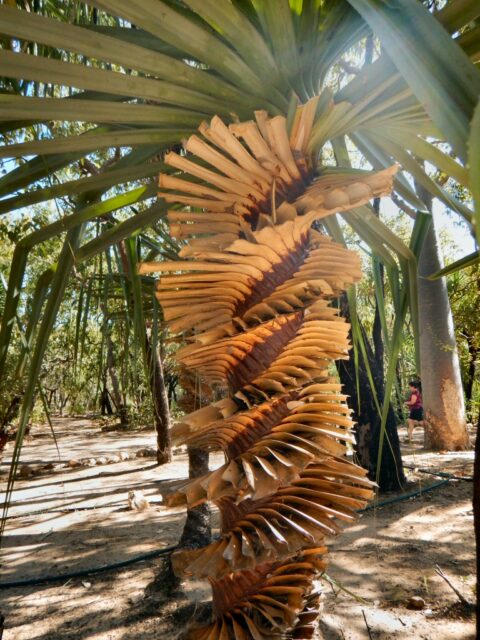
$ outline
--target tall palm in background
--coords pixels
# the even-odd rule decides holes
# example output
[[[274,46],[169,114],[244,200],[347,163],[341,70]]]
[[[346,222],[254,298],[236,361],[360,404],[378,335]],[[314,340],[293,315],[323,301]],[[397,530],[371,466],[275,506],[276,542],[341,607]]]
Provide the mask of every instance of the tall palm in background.
[[[64,240],[53,274],[39,289],[33,326],[26,390],[23,399],[12,475],[32,406],[43,356],[68,279],[78,266],[165,217],[168,205],[162,200],[155,201],[155,175],[170,170],[162,164],[163,154],[191,134],[204,119],[219,114],[226,122],[249,119],[258,108],[292,117],[297,104],[320,95],[310,146],[321,167],[386,167],[397,161],[403,170],[394,180],[397,199],[418,212],[409,247],[365,205],[341,216],[384,266],[396,311],[394,329],[386,336],[388,367],[384,396],[377,405],[385,425],[404,320],[409,312],[418,336],[416,261],[428,222],[425,205],[412,186],[411,177],[472,225],[473,211],[432,180],[423,167],[425,161],[471,191],[478,201],[479,110],[470,127],[480,92],[480,74],[476,66],[480,53],[479,7],[477,0],[454,0],[433,15],[419,0],[380,2],[372,0],[278,0],[217,2],[213,0],[109,0],[84,3],[64,3],[60,10],[53,2],[10,2],[0,5],[0,71],[6,91],[0,95],[0,129],[7,144],[0,150],[0,158],[23,160],[19,165],[7,164],[9,172],[0,179],[0,212],[4,214],[51,199],[70,196],[75,200],[73,212],[25,237],[16,247],[8,284],[0,333],[0,376],[4,372],[31,249],[59,234]],[[57,180],[80,162],[85,167],[96,153],[112,150],[104,172],[73,180]],[[381,47],[371,65],[351,71],[351,62],[373,31]],[[343,242],[343,225],[333,216],[323,223],[337,241]],[[79,122],[88,123],[88,132],[78,133],[72,125],[69,136],[56,124]],[[361,330],[353,319],[353,339],[359,355],[365,358]],[[153,259],[150,244],[138,245],[137,259]],[[350,308],[355,309],[354,293],[350,292]],[[108,225],[97,224],[113,214]],[[340,81],[337,72],[347,69]]]

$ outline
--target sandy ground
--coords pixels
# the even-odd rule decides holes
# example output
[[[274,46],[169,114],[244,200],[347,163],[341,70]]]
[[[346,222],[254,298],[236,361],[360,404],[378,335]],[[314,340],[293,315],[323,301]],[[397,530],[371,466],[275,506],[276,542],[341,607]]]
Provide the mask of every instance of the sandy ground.
[[[177,543],[185,517],[182,509],[167,509],[161,505],[161,492],[187,476],[186,455],[179,451],[171,464],[158,468],[152,458],[135,458],[137,450],[155,445],[153,432],[101,433],[97,422],[81,419],[55,419],[55,430],[60,443],[60,460],[47,427],[36,426],[22,453],[22,461],[36,472],[27,479],[18,481],[9,513],[1,559],[1,583],[67,573],[133,558],[143,553]],[[474,545],[471,482],[458,480],[410,499],[369,511],[330,546],[329,582],[324,580],[317,585],[323,591],[321,620],[316,638],[327,640],[434,640],[465,640],[475,638],[473,618],[463,611],[453,590],[434,572],[437,564],[467,600],[474,601]],[[5,618],[4,640],[117,640],[176,639],[183,627],[172,606],[166,612],[156,591],[144,592],[157,574],[162,560],[150,559],[124,568],[49,584],[0,589],[0,609]],[[414,445],[404,449],[405,464],[467,476],[472,474],[473,452],[458,454],[431,454],[421,448],[422,433],[417,432]],[[61,466],[72,459],[109,457],[121,452],[130,453],[130,460],[92,467],[72,468]],[[128,491],[139,490],[152,502],[146,511],[128,509]],[[440,478],[408,470],[411,486],[407,490],[427,488]],[[208,598],[208,589],[192,582],[187,590],[193,604]],[[420,611],[409,610],[407,603],[413,595],[423,597],[426,606]],[[2,481],[7,477],[8,451],[1,467]],[[50,463],[55,467],[41,471],[40,466]],[[221,457],[214,458],[211,465],[221,464]]]

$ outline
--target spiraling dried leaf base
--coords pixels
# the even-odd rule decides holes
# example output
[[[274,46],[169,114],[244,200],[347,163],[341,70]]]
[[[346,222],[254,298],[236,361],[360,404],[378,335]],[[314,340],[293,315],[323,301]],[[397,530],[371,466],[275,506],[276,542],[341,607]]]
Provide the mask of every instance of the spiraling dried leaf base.
[[[170,152],[164,160],[179,173],[160,176],[160,196],[175,206],[169,213],[172,234],[184,242],[179,261],[140,264],[140,273],[160,272],[156,292],[171,332],[182,335],[185,345],[176,352],[178,362],[205,384],[222,391],[226,397],[187,415],[171,429],[173,441],[225,454],[225,465],[186,484],[166,499],[168,504],[195,506],[209,500],[218,507],[222,523],[219,537],[202,549],[177,550],[171,559],[176,573],[210,579],[212,587],[213,609],[211,624],[192,627],[187,637],[196,640],[265,640],[273,638],[312,638],[317,615],[318,595],[312,592],[313,579],[325,567],[326,539],[340,531],[373,494],[366,472],[346,459],[347,445],[352,442],[350,412],[336,380],[331,378],[334,360],[348,357],[348,327],[331,302],[361,276],[358,256],[319,232],[318,222],[330,215],[362,205],[390,191],[396,166],[380,172],[318,171],[307,150],[316,107],[315,99],[297,110],[290,133],[284,117],[255,112],[255,121],[226,125],[217,117],[199,127],[201,136],[193,135],[185,142],[186,156]]]
[[[312,591],[312,583],[316,575],[325,569],[326,564],[323,558],[327,547],[313,547],[286,562],[268,563],[260,564],[254,569],[227,575],[219,580],[211,579],[214,606],[211,624],[192,627],[187,636],[187,640],[223,639],[228,640],[266,640],[270,638],[312,638],[315,628],[315,622],[318,615],[319,594]]]

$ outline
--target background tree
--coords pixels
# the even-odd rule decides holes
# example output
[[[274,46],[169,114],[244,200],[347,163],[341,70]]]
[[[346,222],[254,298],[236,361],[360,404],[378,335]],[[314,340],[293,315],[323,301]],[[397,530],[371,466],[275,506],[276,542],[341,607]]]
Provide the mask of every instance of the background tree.
[[[443,268],[433,215],[421,250],[418,268],[419,316],[420,336],[419,334],[422,392],[424,408],[425,442],[426,446],[439,450],[462,450],[471,446],[466,426],[465,406],[453,317],[448,296],[446,278],[429,279],[429,275],[437,273]],[[432,198],[421,188],[417,187],[422,198],[432,212]]]

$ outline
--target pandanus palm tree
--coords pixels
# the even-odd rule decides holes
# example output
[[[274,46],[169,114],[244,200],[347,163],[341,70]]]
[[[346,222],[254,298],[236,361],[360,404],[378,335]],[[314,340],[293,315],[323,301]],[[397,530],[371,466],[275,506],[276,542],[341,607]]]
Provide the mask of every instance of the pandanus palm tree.
[[[338,521],[350,521],[372,492],[365,470],[346,461],[346,442],[351,441],[349,409],[327,367],[333,360],[346,356],[348,327],[328,302],[361,276],[357,256],[311,227],[315,222],[389,192],[397,166],[378,172],[333,173],[315,176],[314,158],[308,150],[318,104],[317,97],[296,110],[289,132],[285,116],[268,117],[265,111],[256,111],[256,120],[227,126],[217,117],[199,127],[203,137],[191,136],[184,147],[197,161],[172,152],[165,156],[165,163],[188,174],[190,179],[161,173],[159,194],[168,202],[185,206],[168,212],[174,236],[190,239],[180,252],[181,260],[141,264],[140,273],[161,272],[157,295],[172,333],[182,333],[189,342],[175,354],[183,366],[226,391],[227,396],[185,416],[172,430],[177,442],[203,449],[224,451],[225,465],[196,479],[169,498],[170,504],[185,503],[192,507],[212,499],[221,513],[221,537],[204,548],[180,550],[173,555],[174,571],[212,579],[214,613],[212,623],[191,630],[190,638],[285,637],[290,631],[298,637],[311,637],[315,615],[311,590],[316,571],[324,565],[325,535],[339,532]]]
[[[324,537],[339,530],[338,520],[350,521],[372,491],[361,470],[344,460],[350,421],[339,387],[330,380],[330,363],[347,352],[346,328],[328,302],[359,277],[357,263],[345,247],[337,212],[385,265],[394,299],[397,320],[389,342],[389,371],[381,413],[385,422],[406,311],[417,328],[416,260],[426,226],[425,208],[403,171],[471,224],[473,212],[432,180],[423,168],[424,160],[468,188],[467,158],[478,158],[478,145],[469,128],[480,92],[478,1],[456,0],[434,15],[419,1],[334,0],[330,1],[92,0],[96,23],[73,24],[4,5],[0,6],[0,31],[6,38],[0,53],[0,73],[11,81],[12,91],[0,95],[1,131],[13,142],[0,150],[3,158],[25,158],[25,162],[0,179],[0,209],[3,213],[60,196],[75,195],[75,212],[21,240],[14,253],[0,335],[0,371],[5,364],[30,250],[53,234],[66,234],[35,339],[14,459],[16,463],[31,407],[40,364],[65,286],[75,265],[167,214],[175,236],[186,240],[180,260],[142,268],[162,271],[157,292],[172,332],[182,333],[189,343],[177,354],[184,364],[224,389],[228,396],[185,418],[174,430],[175,438],[199,446],[224,450],[227,462],[221,471],[192,482],[171,499],[195,504],[214,499],[222,514],[222,536],[203,550],[178,553],[175,570],[211,577],[214,597],[213,621],[191,637],[220,638],[311,637],[315,598],[311,591],[312,578],[323,565]],[[407,246],[369,209],[370,198],[386,195],[392,187],[401,201],[418,211],[411,244]],[[122,156],[101,175],[51,185],[47,179],[99,149],[123,148]],[[382,47],[376,61],[335,83],[331,78],[373,30]],[[101,216],[145,200],[151,205],[92,240],[87,237],[89,226]],[[50,121],[81,121],[93,124],[86,133],[51,137]],[[160,198],[155,201],[155,182],[137,183],[160,173]],[[360,157],[374,169],[371,173],[353,168]]]

